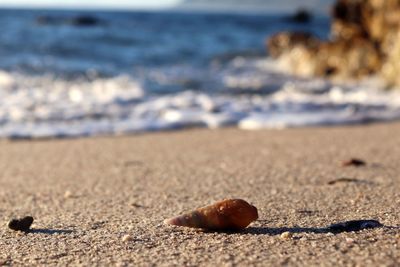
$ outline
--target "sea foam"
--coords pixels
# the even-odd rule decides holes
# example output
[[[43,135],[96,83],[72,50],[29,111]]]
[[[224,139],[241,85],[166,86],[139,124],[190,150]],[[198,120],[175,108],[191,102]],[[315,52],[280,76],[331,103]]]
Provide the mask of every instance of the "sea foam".
[[[248,130],[325,125],[349,124],[376,121],[388,121],[400,118],[400,92],[395,90],[387,91],[375,80],[337,84],[321,79],[290,76],[278,63],[268,58],[248,59],[233,59],[228,65],[212,75],[203,77],[215,90],[189,90],[166,94],[153,94],[144,88],[143,81],[127,75],[122,75],[110,78],[80,79],[69,80],[50,76],[36,76],[5,72],[0,72],[0,136],[11,138],[39,138],[89,136],[138,133],[152,131],[184,129],[190,127],[199,127],[216,128],[230,126]]]

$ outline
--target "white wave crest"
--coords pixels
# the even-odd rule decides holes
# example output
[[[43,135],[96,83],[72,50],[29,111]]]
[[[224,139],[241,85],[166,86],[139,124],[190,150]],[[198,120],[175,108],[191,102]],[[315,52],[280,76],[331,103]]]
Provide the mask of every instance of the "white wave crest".
[[[127,75],[111,78],[99,78],[92,81],[82,80],[69,81],[48,76],[34,77],[4,72],[0,72],[0,137],[27,138],[88,136],[107,134],[122,134],[175,129],[190,127],[202,127],[215,128],[227,126],[236,126],[242,129],[282,128],[289,127],[344,124],[400,119],[400,91],[387,91],[380,89],[378,84],[372,81],[342,85],[333,85],[325,80],[297,78],[286,74],[269,60],[251,60],[233,64],[230,68],[224,69],[215,75],[220,78],[220,86],[226,86],[230,91],[211,92],[187,91],[159,96],[147,93],[137,81]],[[237,93],[235,89],[252,88],[258,90],[273,85],[275,89],[267,93]]]

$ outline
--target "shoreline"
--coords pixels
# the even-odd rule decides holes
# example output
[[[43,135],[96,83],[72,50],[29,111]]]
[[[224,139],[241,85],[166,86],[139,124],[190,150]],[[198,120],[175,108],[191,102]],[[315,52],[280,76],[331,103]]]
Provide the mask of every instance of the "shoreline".
[[[172,134],[197,131],[197,132],[210,131],[228,131],[251,132],[265,132],[296,131],[326,129],[335,129],[365,127],[388,125],[395,125],[400,124],[400,119],[392,119],[394,120],[380,121],[380,120],[368,122],[353,123],[349,123],[326,125],[318,125],[285,127],[255,128],[241,128],[234,125],[215,128],[211,128],[199,126],[185,126],[181,128],[144,131],[128,133],[104,134],[68,136],[69,135],[61,136],[54,136],[38,137],[28,136],[4,137],[0,138],[0,142],[37,142],[58,141],[75,140],[98,139],[126,138],[157,135]]]
[[[0,229],[0,263],[7,265],[102,265],[169,266],[173,265],[268,266],[290,265],[303,266],[332,266],[343,265],[370,266],[399,264],[400,227],[400,165],[399,140],[400,122],[348,126],[320,127],[248,131],[231,128],[213,130],[205,129],[193,129],[126,136],[65,139],[4,141],[0,143],[0,201],[1,219],[6,223],[10,218],[31,215],[35,218],[31,233],[22,234],[11,231],[4,224]],[[242,198],[258,208],[259,219],[241,233],[215,233],[168,226],[163,224],[163,220],[225,198]],[[374,219],[389,227],[337,234],[312,231],[335,223],[354,219]],[[342,167],[341,162],[354,157],[367,161],[366,167]],[[328,183],[339,178],[354,178],[353,182]],[[281,234],[287,231],[294,233],[290,239],[281,238]],[[127,233],[133,238],[129,241],[121,240]]]

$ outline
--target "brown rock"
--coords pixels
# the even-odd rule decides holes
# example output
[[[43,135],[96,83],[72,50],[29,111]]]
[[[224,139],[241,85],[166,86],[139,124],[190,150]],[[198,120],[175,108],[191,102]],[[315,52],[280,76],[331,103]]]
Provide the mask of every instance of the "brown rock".
[[[371,74],[380,69],[381,65],[379,52],[367,39],[359,38],[353,38],[353,40],[336,40],[331,42],[323,43],[316,55],[318,57],[319,63],[325,68],[321,69],[317,69],[316,75],[328,76],[335,75],[343,79],[354,78],[358,78],[362,76]],[[326,70],[332,70],[329,72]]]
[[[305,76],[316,75],[342,79],[357,78],[377,73],[384,77],[389,85],[400,85],[400,43],[400,0],[338,0],[333,7],[333,20],[331,28],[331,41],[322,41],[308,33],[288,32],[279,33],[271,37],[266,44],[271,56],[281,60],[296,74]]]
[[[363,0],[339,0],[334,5],[332,14],[334,19],[332,25],[332,34],[335,39],[343,39],[348,40],[356,36],[361,37],[367,37],[368,35],[365,28],[363,24]]]
[[[273,36],[267,41],[267,45],[270,55],[275,58],[280,58],[282,62],[290,68],[295,74],[303,76],[311,76],[316,74],[318,70],[316,70],[318,61],[315,55],[318,51],[321,45],[321,41],[309,33],[303,32],[282,32]]]
[[[389,86],[400,85],[400,32],[399,32],[392,42],[388,49],[389,53],[388,51],[387,59],[384,64],[381,71],[382,75],[385,79],[388,82]]]
[[[280,58],[295,74],[303,76],[311,76],[315,75],[322,76],[334,76],[345,79],[352,78],[356,78],[376,72],[381,68],[381,56],[379,52],[371,42],[364,38],[359,37],[352,40],[344,40],[344,39],[326,42],[322,42],[311,35],[302,33],[290,33],[284,32],[276,35],[270,38],[267,45],[271,56],[275,58]]]
[[[267,45],[269,52],[272,57],[277,58],[283,54],[288,52],[295,47],[301,46],[310,49],[317,49],[321,41],[319,40],[311,34],[306,32],[282,32],[273,36],[267,40]]]

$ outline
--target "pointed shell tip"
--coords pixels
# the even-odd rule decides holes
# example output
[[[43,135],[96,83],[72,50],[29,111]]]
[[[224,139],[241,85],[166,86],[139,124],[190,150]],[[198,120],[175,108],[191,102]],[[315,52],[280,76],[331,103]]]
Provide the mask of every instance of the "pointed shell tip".
[[[174,219],[169,218],[167,219],[166,219],[162,222],[166,225],[174,225],[173,220]]]

